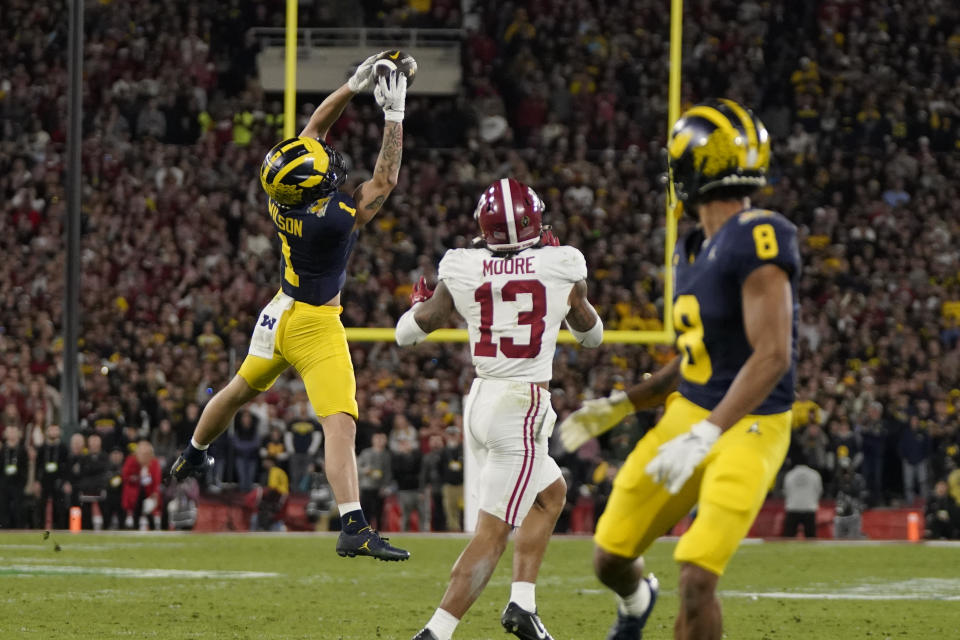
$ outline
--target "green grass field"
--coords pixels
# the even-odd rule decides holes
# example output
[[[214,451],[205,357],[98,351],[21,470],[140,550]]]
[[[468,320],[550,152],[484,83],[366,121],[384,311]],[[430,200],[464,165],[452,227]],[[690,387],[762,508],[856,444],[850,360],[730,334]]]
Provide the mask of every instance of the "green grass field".
[[[385,564],[365,558],[342,559],[334,554],[335,537],[324,535],[96,535],[60,533],[45,541],[40,532],[0,534],[0,638],[60,639],[141,638],[166,639],[409,639],[431,615],[444,589],[449,569],[465,543],[463,538],[395,536],[414,556],[405,564]],[[727,638],[748,639],[918,638],[943,640],[960,639],[960,547],[895,544],[764,543],[743,545],[721,583]],[[591,575],[591,542],[585,539],[557,538],[551,544],[537,589],[541,617],[557,640],[603,639],[613,615],[613,601]],[[505,638],[497,620],[510,590],[509,562],[503,561],[484,594],[458,628],[457,640]],[[677,573],[671,557],[674,544],[663,540],[648,553],[648,566],[661,577],[662,594],[644,637],[648,640],[672,638]]]

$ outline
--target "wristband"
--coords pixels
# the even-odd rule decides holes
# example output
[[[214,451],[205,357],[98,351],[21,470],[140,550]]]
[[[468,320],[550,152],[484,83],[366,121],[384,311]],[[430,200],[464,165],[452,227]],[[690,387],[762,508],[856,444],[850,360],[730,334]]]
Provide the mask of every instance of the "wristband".
[[[429,334],[424,332],[416,322],[414,315],[414,311],[420,303],[416,303],[408,311],[404,313],[398,321],[395,332],[395,337],[396,343],[400,346],[407,346],[416,344],[424,340]]]
[[[603,337],[603,325],[602,320],[598,317],[594,326],[585,332],[581,332],[574,329],[567,323],[569,329],[579,343],[586,348],[593,348],[597,347],[602,343]]]

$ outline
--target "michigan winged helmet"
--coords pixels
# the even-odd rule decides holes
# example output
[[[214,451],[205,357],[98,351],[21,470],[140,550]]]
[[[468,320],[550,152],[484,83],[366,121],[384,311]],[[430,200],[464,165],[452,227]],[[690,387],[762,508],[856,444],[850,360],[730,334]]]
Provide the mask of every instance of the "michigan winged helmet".
[[[297,137],[284,140],[273,147],[266,155],[261,166],[260,175],[261,185],[269,197],[280,205],[291,207],[308,204],[325,197],[336,191],[346,180],[347,172],[340,154],[334,149],[322,141],[306,137]]]
[[[699,203],[720,198],[734,198],[747,196],[754,190],[765,185],[770,161],[770,145],[768,133],[761,121],[748,109],[731,100],[721,99],[694,106],[683,114],[672,129],[667,149],[670,174],[677,198],[689,209]]]

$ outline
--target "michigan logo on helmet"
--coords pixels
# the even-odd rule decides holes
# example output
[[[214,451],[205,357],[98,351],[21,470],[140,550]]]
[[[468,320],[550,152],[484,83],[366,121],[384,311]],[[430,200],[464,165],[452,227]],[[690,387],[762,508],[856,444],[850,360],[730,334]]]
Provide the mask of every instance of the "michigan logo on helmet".
[[[280,205],[291,207],[310,203],[325,197],[336,191],[346,181],[347,173],[340,154],[331,147],[322,141],[305,137],[297,137],[284,140],[273,147],[266,155],[261,166],[260,175],[261,185],[269,197]]]
[[[673,127],[667,147],[670,176],[678,199],[689,208],[697,203],[715,199],[744,197],[754,190],[765,185],[770,159],[769,135],[763,124],[750,110],[731,100],[722,99],[712,102],[696,105],[684,113]]]

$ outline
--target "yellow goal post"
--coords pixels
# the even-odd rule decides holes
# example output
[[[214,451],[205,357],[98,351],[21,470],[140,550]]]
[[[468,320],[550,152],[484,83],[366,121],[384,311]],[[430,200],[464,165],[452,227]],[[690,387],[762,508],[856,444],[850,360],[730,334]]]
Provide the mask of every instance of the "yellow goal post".
[[[666,206],[666,225],[664,263],[664,306],[663,329],[659,331],[604,330],[604,344],[672,344],[675,339],[673,324],[673,280],[672,257],[676,241],[677,227],[675,200],[671,181],[668,180]],[[285,75],[284,102],[284,137],[293,137],[295,124],[297,45],[297,20],[298,0],[286,0]],[[679,117],[681,77],[683,0],[671,0],[670,29],[668,106],[667,134]],[[347,339],[352,342],[393,342],[395,338],[394,328],[376,327],[346,328]],[[468,342],[468,332],[463,329],[442,329],[431,333],[427,340],[434,342]],[[561,330],[557,343],[575,343],[575,339],[569,331]]]

